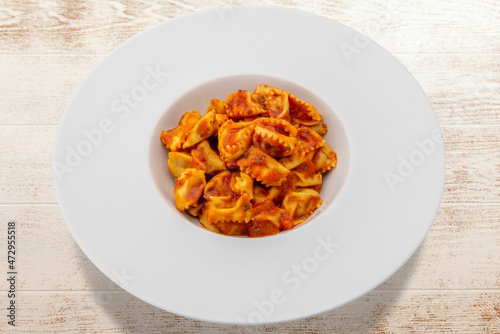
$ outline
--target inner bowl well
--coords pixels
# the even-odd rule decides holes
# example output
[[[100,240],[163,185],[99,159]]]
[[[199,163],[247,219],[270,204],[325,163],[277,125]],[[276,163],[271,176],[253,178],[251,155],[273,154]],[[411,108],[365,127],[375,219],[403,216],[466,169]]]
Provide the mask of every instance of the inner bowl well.
[[[175,180],[167,169],[168,151],[160,140],[160,133],[164,130],[175,128],[182,115],[195,109],[204,115],[211,99],[217,98],[224,101],[227,96],[239,89],[243,89],[253,92],[258,85],[265,84],[290,92],[302,100],[307,101],[314,105],[323,117],[323,121],[328,127],[328,133],[324,136],[326,143],[336,152],[338,159],[337,167],[323,174],[323,183],[320,195],[323,201],[321,207],[305,222],[288,231],[281,233],[289,233],[312,221],[329,207],[341,191],[347,178],[350,162],[350,150],[348,138],[340,119],[331,107],[322,99],[306,88],[295,83],[280,78],[263,75],[249,74],[244,74],[220,78],[204,83],[186,92],[172,104],[168,107],[158,121],[152,134],[149,147],[149,165],[152,179],[157,189],[166,202],[176,214],[180,215],[189,222],[204,229],[197,219],[185,213],[179,212],[176,208],[174,198],[174,188]]]

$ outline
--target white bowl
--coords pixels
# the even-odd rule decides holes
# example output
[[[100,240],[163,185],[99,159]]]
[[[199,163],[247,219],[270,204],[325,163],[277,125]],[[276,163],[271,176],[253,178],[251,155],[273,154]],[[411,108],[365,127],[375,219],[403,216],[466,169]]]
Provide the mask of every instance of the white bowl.
[[[175,181],[165,166],[168,159],[168,151],[158,138],[162,130],[171,129],[177,126],[178,121],[185,112],[189,112],[195,109],[203,115],[211,99],[216,98],[223,100],[230,94],[239,89],[243,89],[253,92],[259,84],[266,84],[290,92],[299,98],[312,103],[323,117],[323,121],[328,127],[328,132],[324,137],[327,143],[337,153],[338,165],[332,170],[324,174],[322,187],[325,191],[319,192],[323,202],[321,207],[304,223],[294,228],[294,230],[317,217],[320,213],[324,212],[342,190],[346,181],[349,169],[350,154],[348,137],[339,118],[331,107],[314,93],[295,83],[282,79],[261,74],[242,74],[217,79],[200,85],[188,91],[172,104],[168,108],[158,122],[152,134],[149,151],[149,160],[152,178],[158,190],[172,210],[185,219],[203,228],[198,219],[177,211],[173,194]]]
[[[130,293],[165,310],[197,319],[222,323],[275,323],[309,317],[341,306],[365,294],[383,282],[407,261],[423,241],[437,214],[443,191],[445,172],[445,154],[439,126],[429,101],[410,73],[392,56],[377,44],[349,28],[328,19],[298,11],[272,7],[236,6],[197,12],[169,20],[134,37],[114,51],[86,78],[67,106],[58,129],[53,155],[54,184],[62,214],[72,235],[85,254],[102,272]],[[231,92],[241,88],[253,90],[260,83],[275,85],[313,103],[324,116],[330,130],[326,139],[339,154],[339,165],[326,177],[321,196],[325,202],[316,216],[298,228],[267,238],[235,238],[211,233],[190,222],[173,207],[172,182],[166,171],[166,152],[157,139],[161,130],[175,126],[181,114],[194,108],[203,113],[210,98],[224,98]]]

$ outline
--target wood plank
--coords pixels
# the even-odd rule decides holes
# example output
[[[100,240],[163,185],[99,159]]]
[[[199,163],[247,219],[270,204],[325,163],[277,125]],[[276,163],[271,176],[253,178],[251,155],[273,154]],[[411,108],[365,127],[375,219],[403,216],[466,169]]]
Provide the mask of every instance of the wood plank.
[[[443,203],[496,203],[500,202],[499,194],[500,180],[499,174],[500,170],[500,126],[443,126],[446,149],[447,169],[445,190]],[[0,204],[17,203],[56,203],[52,182],[51,163],[51,153],[56,131],[56,126],[3,126],[0,132],[0,142],[5,144],[0,146]]]
[[[17,225],[17,269],[19,273],[18,290],[122,290],[95,267],[81,250],[72,237],[63,219],[58,206],[54,205],[0,205],[0,232],[2,237],[7,235],[6,221],[15,221]],[[6,257],[0,257],[0,268],[7,268],[7,261]],[[0,279],[0,290],[6,290],[7,281]]]
[[[85,78],[105,55],[68,56],[54,55],[25,55],[21,56],[15,55],[0,55],[0,104],[2,108],[0,115],[0,124],[30,124],[34,125],[47,124],[58,124],[65,108],[71,97]]]
[[[492,202],[498,203],[500,199],[500,127],[496,126],[492,127],[466,127],[442,126],[443,136],[445,140],[447,169],[446,170],[446,179],[445,190],[443,198],[444,203],[455,202],[453,203]]]
[[[1,128],[0,135],[0,157],[0,203],[56,203],[56,199],[52,181],[52,169],[51,164],[53,145],[57,128],[53,126],[40,127],[34,126],[6,126]]]
[[[378,288],[388,289],[500,289],[500,220],[500,205],[448,205],[444,204],[441,209],[434,224],[425,241],[415,255],[395,274]],[[102,274],[87,258],[75,243],[64,223],[57,205],[0,205],[0,221],[16,220],[18,224],[19,252],[18,264],[20,273],[19,290],[122,290]],[[6,290],[7,282],[0,279],[0,290]],[[0,257],[0,267],[7,267],[6,258]],[[6,227],[4,223],[0,227],[0,235],[6,235]],[[46,268],[50,262],[50,271]]]
[[[479,205],[463,204],[457,205],[443,204],[433,225],[423,244],[404,266],[383,284],[378,288],[386,289],[500,289],[500,219],[500,205]]]
[[[477,2],[470,0],[461,0],[452,2],[427,0],[413,1],[396,0],[390,1],[377,0],[372,2],[368,1],[357,2],[353,5],[349,3],[347,10],[341,12],[341,22],[359,31],[374,40],[391,53],[498,53],[500,46],[497,38],[500,28],[500,7],[498,2],[492,1],[485,1]],[[485,36],[483,41],[473,41],[479,36]],[[335,15],[331,18],[338,20]],[[344,20],[344,12],[347,16]],[[336,7],[336,3],[331,5]]]
[[[243,327],[220,325],[192,320],[163,311],[141,301],[122,290],[103,275],[84,255],[69,234],[57,206],[51,179],[51,153],[57,124],[69,99],[84,78],[106,54],[134,35],[155,24],[183,14],[210,7],[239,4],[241,0],[175,0],[47,1],[0,0],[0,222],[0,248],[5,248],[5,222],[12,218],[18,221],[19,257],[18,327],[7,326],[6,319],[0,322],[0,333],[275,333],[495,333],[500,333],[500,131],[500,4],[499,0],[415,1],[393,0],[326,1],[258,0],[253,4],[275,5],[299,9],[334,19],[366,34],[396,56],[415,77],[429,97],[443,130],[447,151],[447,174],[443,204],[428,236],[418,251],[400,270],[374,291],[343,308],[309,319],[271,326]],[[0,280],[0,294],[6,294],[6,280]],[[6,268],[6,259],[0,256],[0,267]]]
[[[469,124],[500,125],[500,61],[497,55],[396,55],[414,76],[427,94],[434,108],[440,124]],[[2,108],[0,115],[0,124],[57,125],[65,107],[71,97],[85,77],[105,55],[0,55],[0,79],[0,97]]]
[[[226,1],[214,0],[199,2],[192,0],[170,1],[155,1],[149,0],[138,2],[131,0],[97,1],[87,1],[81,0],[68,2],[63,0],[27,2],[20,0],[12,0],[3,3],[0,13],[0,53],[108,53],[129,38],[151,26],[179,15],[216,6],[234,5],[242,2],[234,0]],[[484,0],[480,2],[471,0],[445,1],[422,0],[416,1],[376,1],[366,0],[354,2],[346,0],[332,2],[326,1],[318,1],[313,4],[294,1],[262,0],[251,2],[254,4],[282,6],[301,10],[330,18],[365,33],[393,53],[500,53],[500,44],[498,40],[500,33],[500,11],[499,2],[495,0]]]
[[[435,111],[438,120],[441,125],[475,124],[496,125],[500,124],[500,76],[500,57],[496,55],[395,55],[416,79],[428,97]]]
[[[375,291],[342,308],[311,318],[282,324],[250,327],[214,324],[189,319],[163,311],[141,301],[125,292],[24,292],[19,294],[17,327],[13,328],[4,321],[0,324],[0,331],[12,333],[139,333],[276,333],[349,333],[354,334],[381,333],[484,333],[491,334],[500,332],[500,291],[472,291]]]

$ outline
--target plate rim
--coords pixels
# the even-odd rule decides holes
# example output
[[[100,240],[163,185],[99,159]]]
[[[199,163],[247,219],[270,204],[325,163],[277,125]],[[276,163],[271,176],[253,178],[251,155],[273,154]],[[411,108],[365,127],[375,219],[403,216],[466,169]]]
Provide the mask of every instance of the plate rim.
[[[54,170],[54,165],[56,153],[56,143],[60,140],[62,127],[75,98],[79,95],[89,79],[106,61],[120,51],[122,47],[139,39],[153,30],[183,20],[199,15],[207,14],[215,9],[238,7],[243,7],[256,8],[265,10],[272,9],[294,12],[334,22],[360,34],[359,32],[327,17],[295,9],[277,6],[247,5],[232,5],[221,7],[213,7],[180,15],[154,25],[138,33],[121,44],[99,61],[97,65],[91,70],[73,93],[64,110],[56,132],[52,155],[51,166]],[[443,155],[444,160],[443,181],[440,189],[440,200],[437,204],[437,208],[433,211],[434,220],[428,223],[426,231],[420,239],[417,246],[385,279],[346,301],[319,312],[306,314],[301,317],[295,317],[283,320],[271,321],[267,320],[261,323],[248,323],[248,325],[263,325],[274,324],[304,319],[322,314],[344,306],[356,300],[372,291],[378,286],[382,284],[402,267],[416,252],[427,236],[438,214],[442,201],[445,188],[446,176],[446,154]],[[70,233],[81,250],[90,261],[95,266],[107,277],[112,281],[116,281],[108,274],[107,270],[103,270],[88,254],[88,250],[82,243],[77,234],[69,222],[67,214],[60,204],[60,193],[54,176],[52,184],[53,184],[59,209]],[[141,295],[136,291],[133,292],[118,284],[120,287],[124,288],[127,292],[140,299],[163,310],[189,318],[214,323],[230,325],[242,325],[238,321],[228,322],[198,317],[161,306],[155,302],[146,297]],[[417,84],[418,87],[427,99],[429,103],[430,109],[434,112],[434,116],[440,132],[442,132],[433,107],[425,93],[414,77],[398,59],[384,48],[375,42],[386,53],[400,64]],[[349,169],[346,181],[352,176]],[[342,191],[337,195],[337,199],[346,192]],[[444,143],[443,145],[443,152],[445,153]],[[283,78],[285,81],[290,79]]]

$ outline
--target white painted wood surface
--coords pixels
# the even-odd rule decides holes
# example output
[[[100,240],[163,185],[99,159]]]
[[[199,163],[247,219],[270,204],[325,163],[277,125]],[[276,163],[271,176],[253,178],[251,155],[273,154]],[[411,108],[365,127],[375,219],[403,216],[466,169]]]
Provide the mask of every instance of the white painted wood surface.
[[[44,1],[0,0],[0,248],[5,250],[6,222],[14,218],[18,223],[19,246],[18,327],[7,326],[4,311],[0,311],[0,333],[216,333],[314,332],[319,333],[500,333],[500,2],[496,0],[471,1],[405,0],[383,1],[250,1],[254,4],[275,5],[299,9],[334,19],[366,34],[394,54],[416,78],[430,99],[443,130],[447,152],[447,176],[442,208],[426,240],[414,256],[394,275],[373,292],[349,305],[321,316],[285,324],[247,328],[211,324],[188,319],[162,311],[131,296],[102,275],[78,248],[66,228],[59,211],[52,186],[50,162],[57,124],[68,100],[81,81],[107,53],[135,34],[164,20],[199,9],[241,3],[237,1],[137,1],[127,0],[101,1]],[[0,307],[6,309],[7,281],[0,278]],[[1,255],[0,268],[6,268],[6,259]]]

